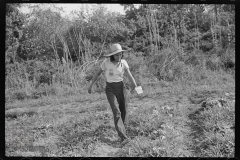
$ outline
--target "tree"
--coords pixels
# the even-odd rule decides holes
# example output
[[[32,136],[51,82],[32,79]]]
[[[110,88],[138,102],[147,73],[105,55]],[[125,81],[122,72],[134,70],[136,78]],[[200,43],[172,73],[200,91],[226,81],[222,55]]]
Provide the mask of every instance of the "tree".
[[[36,59],[34,58],[43,59],[45,56],[45,59],[53,59],[58,57],[61,52],[56,52],[60,50],[61,46],[58,40],[58,44],[55,43],[56,41],[57,36],[60,32],[64,30],[64,20],[61,16],[59,11],[52,11],[52,9],[48,8],[43,8],[34,6],[37,7],[33,9],[27,16],[28,16],[24,29],[24,35],[22,39],[21,40],[21,45],[19,48],[18,56],[26,60],[27,59]]]
[[[6,63],[15,63],[16,59],[16,52],[19,45],[19,39],[21,39],[22,35],[22,28],[24,21],[24,15],[19,12],[19,7],[22,5],[17,3],[12,3],[10,4],[6,4],[6,38],[5,49],[6,59]]]

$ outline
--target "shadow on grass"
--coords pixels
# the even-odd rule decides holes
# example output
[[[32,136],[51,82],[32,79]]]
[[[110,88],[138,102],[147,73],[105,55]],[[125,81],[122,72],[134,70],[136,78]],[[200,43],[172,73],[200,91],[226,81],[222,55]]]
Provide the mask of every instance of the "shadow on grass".
[[[205,127],[204,122],[204,118],[197,116],[204,110],[203,108],[199,108],[193,112],[188,116],[191,121],[187,124],[190,126],[191,132],[189,136],[191,137],[192,141],[192,146],[190,147],[193,152],[194,152],[196,156],[201,156],[201,150],[204,149],[204,151],[207,147],[208,146],[203,144],[205,143],[203,142],[205,138],[204,131]]]
[[[120,144],[120,143],[119,139],[115,139],[108,137],[102,136],[101,138],[100,136],[100,141],[110,146],[117,148],[121,147]]]
[[[9,112],[5,113],[5,117],[9,119],[8,120],[18,119],[16,118],[26,115],[29,117],[33,117],[31,116],[38,114],[36,111],[32,111],[26,110],[28,111],[20,111],[22,112],[18,111],[20,112],[17,111],[13,112]]]

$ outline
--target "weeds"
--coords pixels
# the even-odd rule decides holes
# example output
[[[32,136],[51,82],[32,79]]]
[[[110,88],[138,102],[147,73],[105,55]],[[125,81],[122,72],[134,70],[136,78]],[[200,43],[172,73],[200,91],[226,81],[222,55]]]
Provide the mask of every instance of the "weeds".
[[[144,93],[140,95],[134,93],[130,93],[131,86],[127,85],[129,105],[128,120],[126,127],[127,135],[131,138],[130,142],[125,145],[119,144],[118,137],[113,122],[112,112],[104,94],[104,80],[100,78],[99,87],[96,87],[90,98],[87,92],[86,85],[78,88],[62,83],[55,82],[50,85],[46,84],[39,85],[38,88],[34,88],[30,80],[28,84],[16,89],[7,89],[6,94],[5,121],[6,156],[61,156],[65,157],[104,156],[135,157],[213,157],[233,157],[235,152],[234,149],[235,145],[234,140],[235,119],[234,115],[235,111],[234,105],[235,99],[234,93],[235,89],[234,75],[223,70],[213,71],[203,67],[203,63],[195,63],[194,58],[188,60],[190,64],[187,65],[184,61],[177,61],[168,66],[172,71],[172,79],[159,80],[150,72],[146,66],[139,69],[136,63],[132,66],[139,78],[138,84],[142,85]],[[219,102],[215,102],[216,98]]]
[[[201,108],[190,117],[193,121],[192,128],[196,133],[193,132],[194,137],[193,138],[196,144],[195,149],[197,151],[197,155],[206,157],[210,156],[223,157],[234,157],[234,132],[231,128],[235,125],[234,113],[234,109],[233,105],[228,103],[228,100],[223,100],[221,99],[217,100],[216,98],[213,100],[207,99],[201,104]]]

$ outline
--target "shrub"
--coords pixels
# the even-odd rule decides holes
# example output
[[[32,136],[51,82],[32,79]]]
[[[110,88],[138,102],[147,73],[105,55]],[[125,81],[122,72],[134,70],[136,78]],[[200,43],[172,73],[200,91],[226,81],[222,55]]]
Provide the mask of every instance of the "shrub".
[[[198,56],[194,54],[193,55],[189,55],[185,61],[185,64],[195,66],[200,64],[200,60],[199,56]]]
[[[205,57],[207,59],[206,64],[206,68],[209,69],[213,71],[217,70],[222,69],[226,71],[230,71],[235,70],[235,49],[230,47],[226,49],[213,49],[208,52],[207,51],[209,58]]]
[[[14,100],[23,100],[29,98],[30,98],[31,95],[30,94],[26,92],[27,91],[23,89],[19,89],[14,91],[11,93],[11,99]]]
[[[39,87],[33,91],[31,97],[35,99],[39,98],[43,96],[56,95],[60,92],[58,91],[56,86],[54,85],[48,86],[50,85],[45,84],[41,84],[40,86],[39,84]]]
[[[187,67],[185,63],[180,61],[177,61],[177,62],[173,64],[173,76],[175,80],[180,79],[186,77],[186,75]]]
[[[144,63],[143,54],[142,52],[127,52],[126,54],[125,52],[123,59],[125,59],[127,61],[131,71],[133,74],[137,74],[141,72],[139,71],[140,65],[141,67]]]
[[[14,88],[17,89],[23,88],[27,79],[26,78],[25,64],[21,63],[16,63],[14,64],[8,64],[6,65],[5,76],[6,82],[5,80],[5,85],[6,89]]]
[[[130,68],[130,70],[132,74],[136,81],[137,85],[141,85],[143,83],[142,81],[142,77],[146,76],[147,70],[147,68],[145,64],[144,65],[144,60],[143,53],[141,52],[126,52],[124,55],[123,60],[124,58],[127,62]],[[128,77],[127,77],[123,79],[125,79],[125,84],[127,89],[133,88],[132,87],[132,85]]]
[[[235,50],[233,49],[227,49],[225,53],[223,53],[220,57],[222,64],[221,64],[223,69],[227,71],[230,70],[235,70]]]
[[[178,58],[178,51],[176,49],[172,48],[162,49],[161,53],[157,53],[151,57],[147,63],[148,68],[152,74],[160,80],[167,80],[169,76],[169,69],[173,68],[172,67],[172,66]]]
[[[199,72],[199,69],[202,69],[204,64],[203,59],[202,52],[198,50],[194,50],[193,52],[183,55],[185,54],[180,53],[180,51],[173,48],[167,48],[162,51],[161,54],[151,57],[149,62],[148,63],[149,69],[154,76],[158,78],[158,80],[163,80],[170,81],[183,79],[188,80],[195,80],[197,75],[196,73]]]
[[[216,58],[210,58],[206,60],[206,69],[208,69],[214,71],[219,70],[221,67],[221,62],[219,58],[218,57]]]
[[[35,80],[36,88],[37,88],[42,84],[48,84],[48,85],[52,84],[53,80],[53,75],[56,71],[57,70],[57,66],[54,66],[54,62],[52,61],[44,61],[46,62],[39,61],[35,61],[28,66],[30,67],[34,67],[34,70],[32,74],[30,72],[31,77],[30,80]]]
[[[200,48],[203,52],[207,52],[213,49],[214,46],[213,45],[212,41],[200,41]]]

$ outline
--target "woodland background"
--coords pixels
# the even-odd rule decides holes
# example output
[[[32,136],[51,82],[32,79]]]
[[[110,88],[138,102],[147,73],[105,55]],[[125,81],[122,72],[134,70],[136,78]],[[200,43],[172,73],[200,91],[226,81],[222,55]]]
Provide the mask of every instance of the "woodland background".
[[[103,59],[102,55],[108,51],[109,44],[114,43],[120,43],[124,49],[132,49],[123,56],[128,62],[139,86],[152,80],[159,81],[200,81],[208,76],[212,72],[219,72],[229,73],[234,76],[235,70],[235,6],[230,4],[142,4],[137,8],[132,4],[123,4],[126,14],[124,15],[117,13],[107,11],[104,5],[97,5],[89,12],[88,8],[80,8],[74,12],[75,18],[71,19],[65,18],[61,16],[62,9],[52,5],[51,9],[46,7],[42,4],[28,5],[31,10],[27,15],[19,11],[19,8],[26,4],[11,3],[6,5],[6,14],[5,73],[5,82],[6,102],[25,99],[38,98],[45,95],[56,95],[66,93],[62,91],[73,93],[81,92],[84,88]],[[93,90],[98,92],[102,92],[105,84],[103,75]],[[128,87],[129,81],[125,80]]]

